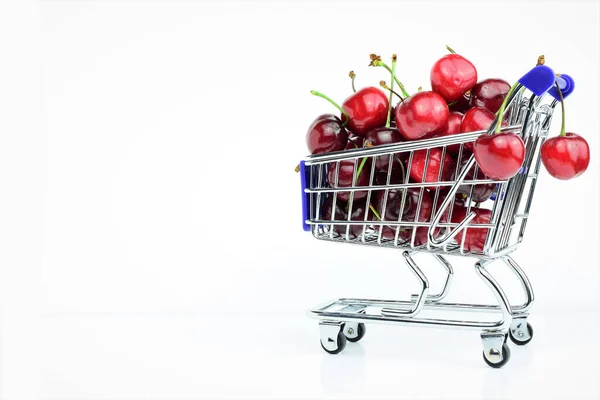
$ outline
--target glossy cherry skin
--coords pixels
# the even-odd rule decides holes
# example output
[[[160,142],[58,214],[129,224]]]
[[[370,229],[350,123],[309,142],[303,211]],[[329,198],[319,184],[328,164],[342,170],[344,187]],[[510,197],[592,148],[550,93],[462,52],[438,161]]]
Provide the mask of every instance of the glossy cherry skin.
[[[590,160],[590,150],[587,141],[582,137],[574,133],[566,133],[566,136],[559,136],[551,138],[545,141],[541,148],[541,156],[544,166],[551,176],[557,179],[564,180],[568,180],[579,176],[587,170]]]
[[[466,235],[463,228],[453,237],[459,245],[464,245],[464,250],[467,252],[482,252],[484,247],[489,229],[485,228],[466,228]],[[471,212],[473,212],[477,215],[468,224],[489,224],[491,220],[492,210],[471,207]],[[452,223],[460,223],[467,217],[467,207],[455,207],[451,217]]]
[[[476,84],[471,90],[470,99],[470,107],[482,107],[486,108],[491,112],[495,114],[499,109],[507,94],[510,89],[511,85],[507,82],[501,79],[486,79]]]
[[[349,134],[348,137],[348,142],[346,146],[345,145],[345,150],[347,150],[357,148],[363,148],[364,144],[364,138],[362,137],[351,134]]]
[[[484,183],[486,184],[461,185],[458,189],[458,193],[464,194],[470,197],[474,202],[479,203],[485,202],[490,198],[496,187],[496,184],[492,183]],[[464,180],[479,180],[490,179],[477,167],[477,174],[475,174],[476,165],[473,165],[466,175]],[[470,159],[465,157],[462,161],[458,174],[462,171],[469,160]],[[470,192],[472,187],[472,193]]]
[[[375,129],[369,132],[365,137],[364,146],[368,147],[384,145],[396,143],[403,141],[403,137],[397,129],[393,128],[386,128],[384,127]],[[389,166],[390,160],[389,155],[385,155],[376,157],[375,166],[377,171],[387,171]],[[399,157],[395,155],[391,158],[393,159]]]
[[[434,63],[431,70],[430,75],[431,86],[433,91],[440,94],[447,102],[453,102],[460,99],[463,94],[472,88],[477,82],[477,71],[475,67],[469,60],[458,54],[449,54],[444,56]]]
[[[453,104],[448,106],[451,112],[453,111],[458,112],[459,112],[463,114],[465,113],[471,108],[470,103],[470,92],[468,92],[463,94],[456,102],[452,102]]]
[[[328,182],[332,188],[338,188],[351,187],[354,174],[354,164],[355,160],[343,160],[339,162],[339,168],[337,186],[335,185],[336,171],[336,162],[329,163],[328,178]],[[368,186],[370,179],[370,163],[367,159],[359,175],[354,186]],[[355,191],[353,198],[355,200],[359,200],[365,198],[369,192],[366,191]],[[345,202],[349,200],[351,192],[338,192],[337,198]],[[363,159],[358,159],[357,166],[357,173]]]
[[[440,131],[445,128],[448,119],[449,111],[446,101],[437,93],[430,91],[421,91],[409,97],[397,105],[395,118],[398,129],[402,135],[407,140],[413,140],[430,137],[436,134]]]
[[[511,178],[518,172],[522,165],[525,157],[525,146],[520,136],[510,133],[498,133],[500,134],[482,135],[478,137],[474,144],[473,151],[476,160],[482,172],[490,178],[499,180]]]
[[[341,106],[344,111],[348,114],[349,120],[346,127],[353,133],[358,136],[364,136],[370,131],[376,128],[383,127],[387,120],[387,115],[389,102],[386,94],[381,90],[375,87],[365,87],[354,93],[345,100]],[[347,118],[342,113],[341,121],[345,122]]]
[[[348,132],[342,125],[342,121],[336,116],[332,114],[322,114],[313,121],[308,129],[306,136],[306,143],[311,154],[319,154],[343,150],[348,142]]]
[[[473,107],[464,114],[460,129],[460,133],[488,130],[495,118],[495,115],[487,109],[483,107]],[[473,148],[473,142],[464,143],[464,147],[471,152]],[[501,125],[505,126],[506,122]]]
[[[429,152],[429,161],[427,164],[427,151],[426,149],[414,151],[412,161],[410,165],[409,173],[411,178],[414,182],[434,182],[451,180],[451,174],[454,169],[454,162],[451,156],[447,153],[444,154],[443,163],[442,162],[442,150],[438,148],[432,148]],[[428,189],[435,190],[435,186],[429,186]],[[427,166],[426,176],[424,178],[425,168]]]
[[[459,112],[454,111],[449,113],[448,120],[446,125],[444,129],[434,136],[438,137],[454,135],[460,133],[460,130],[463,119],[463,114]],[[460,149],[460,145],[458,144],[447,146],[447,152],[451,154],[458,154]]]

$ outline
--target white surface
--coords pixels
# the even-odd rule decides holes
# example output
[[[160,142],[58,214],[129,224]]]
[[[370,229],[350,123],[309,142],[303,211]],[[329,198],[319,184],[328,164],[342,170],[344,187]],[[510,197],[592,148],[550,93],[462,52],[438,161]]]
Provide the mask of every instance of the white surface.
[[[559,3],[545,10],[540,4],[393,3],[151,2],[3,2],[0,11],[0,139],[0,318],[0,398],[80,399],[237,398],[550,398],[595,399],[599,398],[598,147],[598,61],[599,5],[592,1],[572,2],[559,13],[566,25],[561,33],[551,25]],[[531,317],[536,337],[525,349],[512,346],[513,357],[506,369],[490,370],[481,359],[478,333],[371,325],[363,342],[332,358],[319,349],[317,324],[305,316],[306,309],[334,297],[407,297],[416,283],[396,252],[317,242],[300,229],[299,179],[292,169],[306,153],[304,134],[314,116],[334,109],[308,92],[316,88],[341,102],[350,92],[349,70],[356,71],[358,87],[390,78],[382,70],[367,68],[369,53],[399,56],[398,73],[410,92],[428,86],[429,66],[444,53],[446,43],[475,62],[481,77],[499,76],[513,82],[544,53],[549,66],[574,76],[577,87],[567,107],[567,128],[586,137],[593,152],[588,172],[576,180],[562,183],[542,173],[524,243],[515,256],[533,282],[537,301]],[[459,260],[451,300],[492,300],[465,260]],[[515,15],[522,15],[521,30],[509,30],[502,24]],[[560,118],[556,117],[552,129],[558,134]],[[426,271],[434,271],[422,256]]]

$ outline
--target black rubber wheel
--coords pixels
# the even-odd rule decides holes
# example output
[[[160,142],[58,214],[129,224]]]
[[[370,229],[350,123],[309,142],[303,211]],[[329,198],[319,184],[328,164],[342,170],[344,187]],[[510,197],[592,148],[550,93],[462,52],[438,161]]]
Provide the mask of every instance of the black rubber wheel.
[[[329,350],[324,347],[322,341],[321,344],[322,348],[328,353],[331,354],[337,354],[341,352],[345,347],[347,343],[346,337],[341,330],[338,334],[337,339],[337,349],[332,351]]]
[[[528,321],[527,325],[527,329],[529,333],[529,338],[526,340],[521,340],[517,338],[515,338],[510,330],[509,331],[509,335],[510,337],[512,342],[517,345],[522,346],[527,344],[532,340],[533,336],[533,329],[530,323]]]
[[[511,355],[510,350],[507,344],[505,343],[502,345],[503,357],[502,361],[495,363],[491,362],[486,356],[484,351],[483,355],[482,353],[484,361],[491,367],[494,368],[500,368],[506,364],[509,360]]]
[[[359,323],[357,329],[357,336],[355,337],[350,337],[346,336],[347,341],[354,342],[352,343],[357,342],[361,340],[365,335],[366,331],[366,328],[364,323]],[[344,326],[343,332],[346,333],[346,327]]]

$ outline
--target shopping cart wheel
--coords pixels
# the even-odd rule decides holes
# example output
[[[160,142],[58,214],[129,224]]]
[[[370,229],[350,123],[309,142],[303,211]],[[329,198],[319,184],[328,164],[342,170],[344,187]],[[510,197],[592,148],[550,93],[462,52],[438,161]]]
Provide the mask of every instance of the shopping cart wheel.
[[[510,339],[517,345],[525,345],[531,341],[533,336],[533,329],[530,323],[523,321],[518,321],[514,320],[512,325],[509,331]]]
[[[344,333],[344,323],[337,321],[322,321],[318,324],[320,325],[321,346],[328,354],[339,354],[345,347],[347,342]]]
[[[351,342],[357,342],[363,338],[366,332],[366,328],[364,323],[360,323],[346,322],[344,325],[343,332],[347,340]]]
[[[332,354],[337,354],[341,352],[345,347],[347,343],[346,336],[341,332],[338,333],[335,345],[335,349],[333,349],[333,342],[330,338],[331,342],[325,343],[324,344],[322,339],[321,341],[321,345],[322,347],[327,353]]]
[[[500,332],[484,332],[481,336],[484,348],[483,355],[484,361],[490,366],[494,368],[499,368],[505,365],[509,361],[511,353],[509,348],[506,342],[507,340],[508,333]]]
[[[510,350],[507,344],[503,343],[500,352],[496,349],[484,350],[483,355],[484,361],[491,367],[496,368],[500,368],[506,364],[509,360],[511,355]]]

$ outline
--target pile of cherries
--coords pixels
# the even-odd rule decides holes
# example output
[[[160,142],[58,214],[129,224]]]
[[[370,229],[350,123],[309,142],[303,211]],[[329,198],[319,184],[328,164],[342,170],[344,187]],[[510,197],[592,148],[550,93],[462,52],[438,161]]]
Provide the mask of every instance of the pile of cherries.
[[[435,182],[454,181],[473,153],[478,167],[470,170],[465,179],[509,179],[521,170],[525,157],[525,146],[519,134],[501,131],[509,116],[505,109],[507,100],[514,88],[506,80],[495,78],[479,80],[477,70],[473,63],[448,47],[449,52],[434,63],[430,73],[431,90],[420,90],[410,95],[395,75],[396,59],[394,54],[390,68],[378,55],[370,54],[371,66],[385,68],[391,75],[391,85],[381,82],[382,89],[370,85],[355,91],[355,74],[351,72],[353,92],[340,106],[324,94],[314,91],[310,92],[327,100],[340,110],[341,114],[322,114],[311,123],[306,134],[306,143],[311,154],[317,154],[433,138],[489,129],[496,117],[500,121],[493,134],[481,135],[473,142],[448,146],[444,153],[441,148],[414,151],[411,158],[409,152],[378,156],[374,163],[365,159],[339,161],[328,166],[328,182],[332,188],[350,187],[356,171],[355,186],[369,186],[372,173],[374,177],[373,185],[403,184],[407,174],[411,182]],[[422,188],[397,189],[368,191],[338,192],[334,211],[332,197],[326,198],[322,207],[324,220],[349,220],[362,222],[366,220],[398,221],[402,213],[401,221],[428,222],[433,218],[434,209],[438,210],[451,185],[433,186]],[[565,133],[564,102],[561,102],[563,122],[560,135],[545,141],[541,150],[543,165],[553,177],[565,180],[577,177],[587,169],[589,162],[589,147],[585,139],[574,133]],[[497,185],[490,183],[460,187],[453,203],[442,217],[442,222],[460,223],[466,216],[468,200],[476,204],[471,209],[476,215],[471,224],[490,223],[491,210],[480,207],[495,191]],[[383,238],[413,242],[416,247],[427,243],[428,227],[403,227],[397,232],[396,226],[377,226]],[[468,251],[482,251],[488,229],[468,229],[466,234],[457,234],[454,239]],[[339,234],[353,238],[361,236],[364,225],[336,225],[333,229]],[[396,83],[402,95],[393,90]],[[393,105],[393,96],[400,99]],[[544,62],[541,56],[537,64]]]

